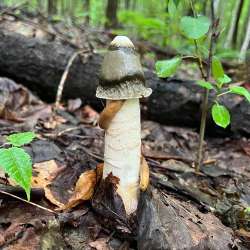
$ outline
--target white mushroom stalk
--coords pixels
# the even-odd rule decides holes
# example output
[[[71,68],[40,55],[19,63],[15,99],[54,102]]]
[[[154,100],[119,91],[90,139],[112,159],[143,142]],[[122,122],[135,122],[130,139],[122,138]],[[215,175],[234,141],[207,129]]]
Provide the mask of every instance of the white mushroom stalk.
[[[139,99],[127,99],[124,103],[121,109],[116,114],[105,133],[105,142],[104,167],[103,178],[106,178],[108,174],[112,173],[112,174],[120,179],[117,192],[122,197],[127,214],[133,213],[136,210],[138,197],[139,185],[140,162],[141,156],[141,133],[140,112]]]
[[[119,182],[117,192],[120,196],[124,204],[127,215],[134,213],[137,209],[138,199],[140,188],[141,156],[141,133],[140,110],[139,98],[149,96],[153,90],[146,88],[143,71],[138,56],[132,43],[127,37],[121,36],[117,36],[111,43],[108,51],[104,58],[101,71],[100,84],[97,89],[96,97],[107,99],[106,107],[100,117],[99,125],[105,129],[105,140],[104,161],[103,180],[110,174],[119,178]]]

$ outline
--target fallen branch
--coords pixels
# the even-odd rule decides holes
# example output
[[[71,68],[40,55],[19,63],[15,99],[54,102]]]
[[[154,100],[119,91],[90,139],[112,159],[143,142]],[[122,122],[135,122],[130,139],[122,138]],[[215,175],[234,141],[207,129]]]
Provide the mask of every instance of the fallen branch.
[[[89,50],[80,50],[82,51],[75,52],[70,58],[63,74],[59,84],[56,96],[55,109],[56,111],[59,108],[62,96],[63,88],[64,90],[64,85],[66,80],[71,66],[74,60],[78,55],[83,53],[90,52]]]

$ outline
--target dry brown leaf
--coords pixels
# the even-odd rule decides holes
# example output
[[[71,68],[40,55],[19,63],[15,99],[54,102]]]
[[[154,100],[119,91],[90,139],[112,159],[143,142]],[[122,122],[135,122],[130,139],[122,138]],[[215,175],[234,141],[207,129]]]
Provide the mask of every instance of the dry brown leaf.
[[[48,121],[44,122],[43,124],[44,128],[49,129],[54,129],[59,125],[67,122],[66,119],[60,116],[56,115],[52,116],[51,116]]]
[[[68,203],[63,206],[60,207],[59,210],[64,210],[72,208],[76,206],[83,201],[84,201],[88,200],[92,198],[97,181],[97,177],[96,172],[95,170],[89,170],[80,175],[80,176],[76,184],[75,189],[72,196],[69,200]]]
[[[99,180],[102,179],[103,173],[103,171],[104,163],[99,163],[96,168],[96,173],[97,177],[95,178],[97,178],[97,182],[101,181]]]
[[[112,249],[108,244],[109,239],[107,238],[100,238],[94,241],[89,243],[89,247],[90,245],[91,247],[96,249],[97,250],[112,250]]]
[[[59,207],[63,207],[64,205],[63,203],[59,202],[48,187],[46,187],[44,188],[45,196],[52,204],[53,204]]]
[[[82,117],[81,116],[81,121],[84,123],[97,124],[97,122],[99,118],[99,114],[92,108],[88,105],[87,105],[83,107],[81,111]]]
[[[145,158],[142,155],[141,159],[140,174],[140,189],[143,191],[145,191],[147,188],[149,184],[149,167],[147,162]]]
[[[33,171],[32,182],[31,184],[32,188],[44,188],[49,184],[52,182],[52,181],[61,170],[65,168],[63,167],[59,167],[55,160],[44,161],[46,162],[35,163],[33,166]]]

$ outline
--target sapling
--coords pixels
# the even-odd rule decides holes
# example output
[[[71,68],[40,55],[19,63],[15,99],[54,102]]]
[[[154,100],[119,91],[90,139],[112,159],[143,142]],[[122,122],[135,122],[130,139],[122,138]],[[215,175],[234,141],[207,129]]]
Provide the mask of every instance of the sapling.
[[[106,99],[106,106],[100,116],[99,124],[101,128],[105,129],[105,147],[104,158],[103,181],[111,174],[120,180],[117,186],[117,193],[122,199],[127,215],[134,213],[137,209],[139,189],[145,190],[148,184],[149,175],[148,168],[145,160],[141,154],[141,131],[139,98],[148,97],[153,91],[145,86],[145,82],[144,75],[140,61],[133,44],[126,36],[117,36],[111,43],[102,63],[99,86],[97,88],[96,97]]]
[[[156,64],[156,71],[158,76],[164,78],[173,75],[183,60],[188,59],[192,59],[197,63],[201,73],[202,79],[195,82],[204,89],[202,108],[202,112],[200,128],[200,132],[199,147],[197,151],[196,168],[196,172],[199,172],[202,158],[207,113],[209,108],[208,105],[208,99],[209,93],[213,91],[215,95],[215,97],[212,102],[211,109],[212,117],[215,123],[219,126],[225,128],[230,124],[230,112],[225,106],[221,104],[220,97],[228,93],[237,94],[243,96],[250,102],[250,94],[248,90],[241,86],[234,86],[228,85],[231,81],[230,77],[225,74],[222,64],[217,56],[214,54],[216,42],[220,33],[218,30],[219,24],[219,19],[215,19],[213,1],[211,1],[211,17],[212,23],[206,16],[197,15],[192,0],[190,0],[190,6],[193,12],[193,16],[185,16],[181,18],[179,26],[182,33],[185,37],[193,42],[195,50],[194,55],[181,55],[169,60],[157,61]],[[208,48],[208,57],[204,58],[202,54],[205,44],[203,41],[206,41],[209,36],[209,28],[211,31]]]
[[[2,168],[6,174],[25,190],[28,200],[30,200],[31,181],[32,173],[32,164],[31,159],[28,153],[21,147],[26,144],[30,143],[35,137],[35,134],[32,132],[26,132],[22,133],[17,133],[7,136],[7,141],[4,145],[10,147],[0,149],[0,168]]]

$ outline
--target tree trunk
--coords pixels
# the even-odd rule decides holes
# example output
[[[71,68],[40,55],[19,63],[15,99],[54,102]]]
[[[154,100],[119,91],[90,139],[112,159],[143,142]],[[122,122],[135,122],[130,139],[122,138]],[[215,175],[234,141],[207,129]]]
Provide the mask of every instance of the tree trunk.
[[[85,13],[86,11],[85,22],[87,24],[89,24],[90,16],[89,18],[90,4],[90,0],[84,0],[83,3],[83,8]]]
[[[106,16],[107,20],[105,26],[107,28],[113,28],[117,27],[118,23],[117,15],[118,5],[118,0],[108,0],[106,10]]]
[[[240,59],[244,61],[246,57],[246,53],[248,49],[250,46],[250,15],[248,18],[248,23],[246,33],[245,38],[242,45],[240,52]]]
[[[133,0],[132,9],[135,10],[136,10],[137,4],[137,0]]]
[[[130,0],[125,0],[125,8],[126,10],[130,9]]]
[[[44,3],[43,5],[44,1],[42,0],[37,0],[37,5],[38,11],[43,12],[44,10]]]
[[[236,27],[237,20],[237,16],[240,8],[240,3],[241,5],[242,0],[237,0],[235,3],[235,4],[232,16],[232,21],[230,26],[228,32],[225,43],[225,48],[231,48],[233,38]]]
[[[66,9],[64,0],[60,0],[60,14],[63,16],[65,16],[66,12],[65,14],[66,11],[64,10]]]
[[[47,5],[48,3],[47,7],[48,15],[50,17],[56,14],[57,12],[57,0],[48,0]]]
[[[76,2],[78,1],[69,1],[69,16],[70,20],[73,20],[74,18],[76,6]]]
[[[238,9],[237,10],[236,16],[236,20],[234,28],[233,35],[232,44],[234,49],[238,48],[237,47],[237,42],[239,27],[239,22],[243,7],[244,1],[245,0],[240,0]]]
[[[226,3],[223,1],[218,1],[218,4],[216,12],[216,16],[219,18],[221,19],[219,20],[223,20],[223,19],[225,15],[224,11],[225,13]]]
[[[215,0],[214,3],[215,15],[218,16],[220,3],[220,0]]]
[[[25,85],[44,100],[54,102],[58,85],[67,64],[71,56],[75,53],[75,49],[67,45],[56,42],[39,40],[35,38],[26,37],[22,35],[4,30],[0,30],[0,76],[5,76]],[[181,80],[172,78],[166,79],[160,79],[151,70],[145,70],[146,83],[152,88],[153,92],[151,96],[143,101],[143,115],[150,119],[160,122],[164,124],[184,126],[199,127],[200,117],[200,109],[202,90],[193,81]],[[65,83],[65,87],[63,91],[64,98],[81,98],[84,104],[89,104],[100,111],[103,107],[102,101],[95,97],[95,94],[102,57],[97,54],[93,54],[88,59],[86,63],[83,64],[79,56],[74,60]],[[244,105],[240,107],[240,112],[237,107],[239,100],[231,95],[229,95],[222,99],[227,107],[236,109],[232,113],[232,121],[236,121],[233,128],[236,131],[241,130],[250,135],[250,120],[247,115],[248,110]],[[216,131],[224,134],[230,132],[229,129],[225,130],[216,130],[215,126],[210,116],[209,118],[208,129],[213,135]],[[234,117],[237,113],[242,115],[240,120],[235,120]],[[244,123],[243,127],[240,125]]]

